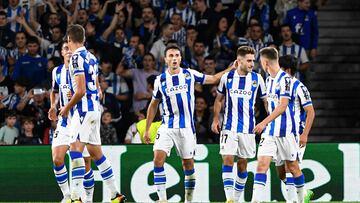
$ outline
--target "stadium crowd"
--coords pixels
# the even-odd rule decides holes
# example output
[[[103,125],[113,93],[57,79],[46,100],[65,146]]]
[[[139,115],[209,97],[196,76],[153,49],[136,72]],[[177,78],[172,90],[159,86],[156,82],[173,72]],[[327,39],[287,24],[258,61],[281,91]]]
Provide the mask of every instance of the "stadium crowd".
[[[195,69],[201,72],[212,75],[225,69],[235,60],[237,47],[248,44],[258,52],[262,47],[273,46],[279,50],[280,55],[294,55],[298,60],[298,77],[306,83],[310,61],[317,57],[318,28],[316,9],[325,1],[294,0],[132,0],[0,0],[0,124],[0,144],[50,144],[57,123],[48,119],[47,112],[50,107],[49,96],[51,89],[51,69],[63,63],[60,52],[68,24],[81,24],[86,29],[86,46],[98,59],[100,71],[99,79],[100,87],[104,94],[100,101],[103,107],[101,134],[103,144],[134,143],[135,134],[140,134],[140,139],[136,139],[139,144],[145,127],[144,122],[140,123],[145,117],[148,104],[152,97],[153,84],[157,75],[166,70],[163,59],[165,47],[171,43],[177,44],[182,50],[182,67]],[[216,86],[196,86],[196,95],[195,120],[198,143],[218,143],[218,136],[211,132],[210,127],[212,121],[213,105],[216,95]],[[261,72],[258,54],[254,71]],[[259,109],[257,116],[261,119],[263,112]]]

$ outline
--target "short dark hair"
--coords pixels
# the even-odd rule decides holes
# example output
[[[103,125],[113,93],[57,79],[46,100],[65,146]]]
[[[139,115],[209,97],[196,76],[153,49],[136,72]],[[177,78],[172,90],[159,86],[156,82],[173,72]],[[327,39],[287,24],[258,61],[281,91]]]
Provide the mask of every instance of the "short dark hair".
[[[151,86],[153,89],[154,87],[154,83],[155,81],[157,76],[155,75],[151,75],[148,77],[147,77],[146,81],[147,79],[147,84]]]
[[[271,47],[266,47],[260,50],[260,56],[263,57],[264,57],[270,60],[278,60],[279,56],[278,57],[278,52],[275,48]]]
[[[194,30],[197,31],[195,26],[194,25],[190,25],[186,27],[186,31],[190,30]]]
[[[289,27],[291,30],[291,28],[290,24],[284,23],[286,24],[282,24],[280,27],[280,30],[285,27]]]
[[[175,49],[179,51],[181,55],[181,50],[177,45],[173,44],[170,45],[166,47],[164,53],[166,58],[166,55],[167,51],[171,49]]]
[[[0,16],[5,16],[6,18],[7,15],[5,11],[4,10],[0,10]]]
[[[27,39],[27,33],[24,31],[17,31],[15,34],[15,36],[19,34],[24,34]]]
[[[292,76],[294,76],[297,70],[297,58],[291,55],[284,55],[286,56],[281,56],[279,59],[279,64],[282,69],[286,70],[290,69],[290,72]]]
[[[263,27],[259,24],[253,24],[249,27],[253,28],[251,27],[260,27],[261,29],[261,31],[263,31]]]
[[[22,120],[22,125],[23,125],[27,122],[32,122],[30,123],[35,124],[34,119],[35,118],[31,117],[25,116],[27,117],[23,117]]]
[[[70,25],[67,31],[67,35],[70,40],[76,43],[83,43],[85,40],[85,30],[82,26],[78,24],[73,24],[75,25]]]
[[[40,45],[39,41],[36,37],[30,36],[27,38],[27,44],[32,44],[37,43],[35,44]]]
[[[216,59],[213,55],[209,55],[205,57],[204,60],[204,61],[207,60],[211,60],[215,62],[216,64]]]
[[[255,49],[249,46],[240,46],[237,50],[237,56],[241,56],[243,57],[248,54],[252,54],[255,55]]]
[[[145,53],[143,58],[146,56],[150,56],[154,62],[156,60],[154,56],[151,52],[146,52],[148,53]]]
[[[7,110],[5,113],[5,118],[13,117],[17,117],[17,115],[15,110]]]

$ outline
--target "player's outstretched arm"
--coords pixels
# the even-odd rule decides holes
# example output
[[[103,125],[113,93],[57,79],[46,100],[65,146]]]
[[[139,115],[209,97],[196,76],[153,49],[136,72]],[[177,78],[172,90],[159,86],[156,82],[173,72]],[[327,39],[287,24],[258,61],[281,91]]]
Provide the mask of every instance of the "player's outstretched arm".
[[[83,74],[77,74],[76,76],[75,74],[75,79],[77,86],[74,94],[68,104],[62,108],[59,114],[60,115],[64,117],[67,117],[70,110],[71,109],[78,103],[85,94],[86,92],[85,75]]]
[[[231,71],[232,69],[236,69],[237,65],[237,62],[234,62],[233,65],[230,66],[226,69],[225,70],[218,73],[214,75],[206,75],[206,78],[204,84],[215,84],[219,83],[219,81],[224,73]]]
[[[302,147],[306,145],[309,133],[311,129],[315,116],[315,111],[312,105],[311,105],[304,107],[304,109],[305,113],[306,111],[306,116],[305,127],[302,134],[301,134],[299,143],[300,145],[300,147]]]
[[[160,101],[156,99],[152,99],[147,110],[146,123],[146,128],[144,136],[145,143],[148,144],[150,143],[150,128],[157,111],[158,105]]]
[[[224,99],[224,95],[218,93],[216,98],[214,102],[214,114],[213,121],[211,127],[211,128],[214,133],[218,134],[220,133],[220,129],[219,116],[222,106],[223,101]]]
[[[275,119],[283,113],[286,109],[288,105],[289,101],[290,100],[286,97],[281,97],[280,99],[280,103],[269,116],[266,117],[263,121],[256,125],[253,131],[254,133],[261,134],[264,129],[265,129],[266,125]]]

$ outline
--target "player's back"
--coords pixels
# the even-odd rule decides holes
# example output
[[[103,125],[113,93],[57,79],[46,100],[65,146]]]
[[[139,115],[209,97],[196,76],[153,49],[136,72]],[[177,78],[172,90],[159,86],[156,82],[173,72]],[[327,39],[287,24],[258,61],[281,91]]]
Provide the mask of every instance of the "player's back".
[[[307,106],[312,105],[312,101],[310,95],[310,94],[305,85],[300,81],[294,77],[293,79],[292,77],[291,94],[291,100],[294,104],[294,116],[296,128],[296,132],[298,135],[302,134],[305,125],[306,115],[304,108]]]
[[[99,106],[99,97],[97,85],[98,67],[98,62],[95,56],[83,47],[79,47],[73,54],[71,58],[69,67],[71,79],[71,88],[73,92],[77,90],[77,85],[75,79],[76,75],[84,74],[85,80],[86,92],[82,99],[79,101],[75,107],[79,112],[100,111]]]
[[[283,137],[292,133],[295,134],[294,105],[293,107],[294,103],[291,99],[291,82],[292,80],[290,76],[280,69],[274,79],[270,75],[266,80],[266,86],[268,105],[268,111],[270,115],[280,103],[280,99],[283,97],[290,99],[288,105],[285,111],[270,123],[268,124],[264,133],[273,136],[278,136]]]

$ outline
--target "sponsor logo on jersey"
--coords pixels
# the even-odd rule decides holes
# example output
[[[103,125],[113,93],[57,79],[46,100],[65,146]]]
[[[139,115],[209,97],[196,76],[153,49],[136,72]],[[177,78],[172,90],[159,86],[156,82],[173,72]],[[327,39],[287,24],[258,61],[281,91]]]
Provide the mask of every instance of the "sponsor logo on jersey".
[[[250,98],[252,94],[252,91],[243,90],[239,89],[229,89],[230,96],[239,97],[246,98]]]
[[[166,88],[166,93],[169,95],[174,95],[180,93],[186,93],[188,90],[188,85],[186,84],[182,85],[173,86],[168,88]]]

